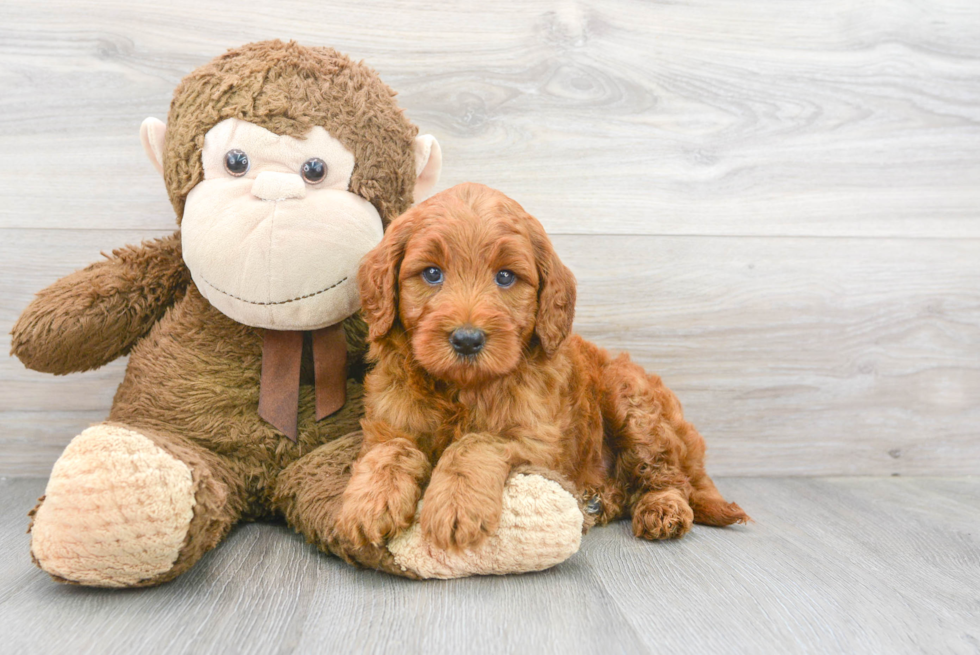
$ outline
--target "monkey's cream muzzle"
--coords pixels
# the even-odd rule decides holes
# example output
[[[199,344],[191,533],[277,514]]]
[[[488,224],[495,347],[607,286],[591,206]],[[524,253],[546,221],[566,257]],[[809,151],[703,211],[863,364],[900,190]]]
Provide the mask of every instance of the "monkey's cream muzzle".
[[[312,330],[338,323],[359,309],[359,297],[355,278],[360,258],[380,242],[383,234],[382,220],[373,205],[347,190],[354,165],[354,156],[322,127],[313,128],[304,140],[279,135],[238,119],[227,119],[208,131],[202,154],[205,177],[187,196],[182,223],[183,257],[200,292],[220,311],[238,322],[251,326],[279,330]],[[315,157],[326,163],[326,176],[316,184],[308,184],[299,173],[305,163]],[[236,176],[225,168],[225,155],[235,149],[248,155],[248,170]]]

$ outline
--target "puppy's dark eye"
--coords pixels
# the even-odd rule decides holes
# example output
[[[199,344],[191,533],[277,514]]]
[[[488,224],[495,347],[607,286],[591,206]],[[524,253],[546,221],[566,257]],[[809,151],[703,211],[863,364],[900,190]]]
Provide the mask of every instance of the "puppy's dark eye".
[[[242,176],[249,171],[250,164],[249,159],[245,152],[237,149],[234,149],[227,152],[224,158],[224,167],[229,174],[236,177]]]
[[[421,275],[425,282],[431,285],[435,285],[440,284],[443,280],[443,272],[438,267],[428,267],[422,271]]]
[[[500,271],[496,274],[495,281],[498,286],[505,288],[512,286],[517,278],[513,272],[505,269]]]
[[[301,171],[301,175],[306,182],[310,184],[317,184],[325,178],[327,171],[327,165],[320,158],[311,158],[303,164]]]

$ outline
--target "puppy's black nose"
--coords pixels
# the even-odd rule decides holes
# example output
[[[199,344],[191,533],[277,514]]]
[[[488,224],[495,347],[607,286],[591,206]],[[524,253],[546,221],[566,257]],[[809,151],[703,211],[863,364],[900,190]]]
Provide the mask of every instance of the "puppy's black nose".
[[[455,351],[461,355],[474,355],[480,352],[484,346],[485,342],[485,334],[483,330],[471,327],[463,327],[455,330],[450,336],[449,341]]]

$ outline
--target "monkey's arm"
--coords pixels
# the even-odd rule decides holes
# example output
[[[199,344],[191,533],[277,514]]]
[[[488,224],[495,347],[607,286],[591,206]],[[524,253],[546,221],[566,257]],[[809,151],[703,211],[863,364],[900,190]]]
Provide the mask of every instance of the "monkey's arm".
[[[63,374],[97,368],[127,353],[139,338],[144,335],[185,292],[190,280],[190,274],[182,259],[180,233],[115,250],[107,259],[64,277],[40,292],[24,311],[12,329],[12,352],[29,368],[43,372]]]

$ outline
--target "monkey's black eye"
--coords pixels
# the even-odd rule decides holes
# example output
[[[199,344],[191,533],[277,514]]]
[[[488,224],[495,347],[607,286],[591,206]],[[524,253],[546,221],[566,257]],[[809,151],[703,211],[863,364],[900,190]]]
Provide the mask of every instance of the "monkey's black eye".
[[[505,288],[512,286],[516,280],[516,276],[512,271],[504,269],[500,271],[496,274],[495,281],[498,286]]]
[[[443,280],[443,272],[438,267],[428,267],[422,271],[421,275],[425,282],[431,285],[435,285],[440,284]]]
[[[320,158],[311,158],[303,164],[301,171],[301,175],[306,182],[310,184],[316,184],[323,180],[327,172],[327,165]]]
[[[230,175],[238,177],[242,176],[249,171],[250,164],[249,159],[245,152],[237,149],[234,149],[227,152],[224,158],[224,165],[226,170]]]

